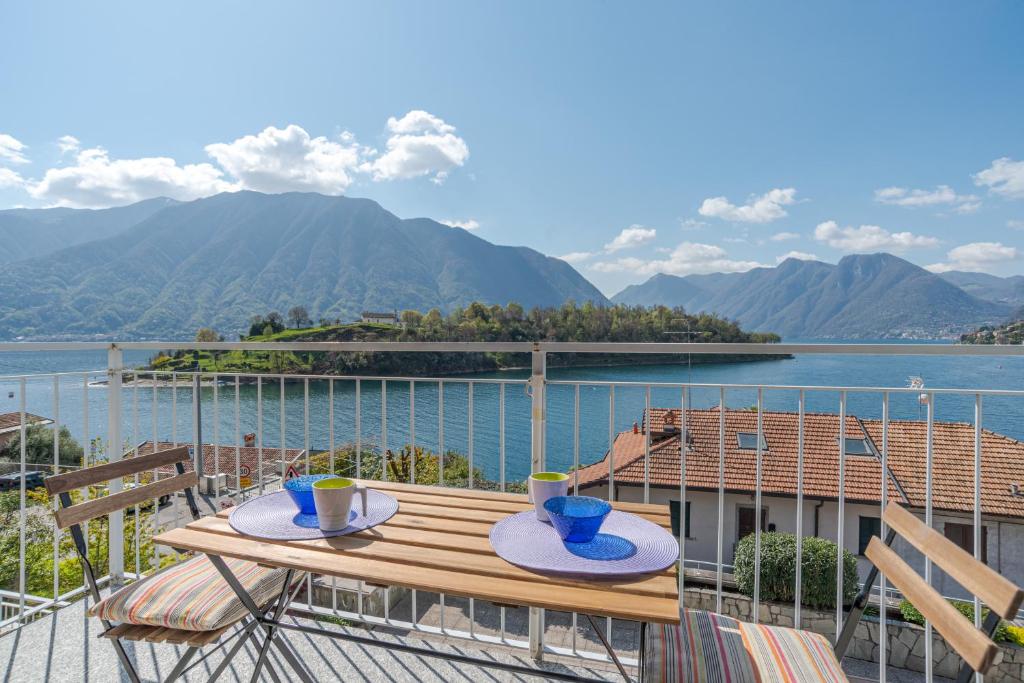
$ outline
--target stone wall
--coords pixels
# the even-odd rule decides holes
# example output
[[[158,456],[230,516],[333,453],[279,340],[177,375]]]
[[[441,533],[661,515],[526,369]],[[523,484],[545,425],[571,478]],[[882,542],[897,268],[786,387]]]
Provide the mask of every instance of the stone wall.
[[[890,666],[920,672],[925,671],[925,633],[923,627],[890,619],[886,623],[886,659]],[[880,623],[877,617],[864,616],[857,627],[846,656],[878,663],[880,655]],[[986,683],[1016,683],[1024,680],[1024,648],[1008,643],[1001,643],[1002,661],[985,676]],[[956,679],[960,664],[960,657],[947,646],[943,638],[935,632],[932,649],[935,675]],[[802,608],[802,628],[820,633],[834,642],[836,631],[835,612]],[[762,602],[759,606],[759,623],[794,627],[794,607],[790,604]],[[722,613],[742,621],[751,621],[753,614],[753,600],[745,595],[734,593],[722,593]],[[685,591],[685,603],[688,608],[714,611],[716,607],[716,592],[712,589],[689,587]]]

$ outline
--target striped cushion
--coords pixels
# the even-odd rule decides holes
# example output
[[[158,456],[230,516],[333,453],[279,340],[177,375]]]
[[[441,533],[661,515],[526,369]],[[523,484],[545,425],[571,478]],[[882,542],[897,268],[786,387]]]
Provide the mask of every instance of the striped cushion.
[[[106,619],[112,622],[159,626],[184,630],[205,631],[215,630],[241,619],[248,611],[214,566],[202,555],[172,566],[153,575],[124,587],[92,607],[90,615]],[[259,606],[265,605],[280,593],[287,570],[261,567],[252,562],[225,558],[227,565]]]
[[[644,666],[644,681],[664,683],[686,682],[691,683],[768,683],[821,682],[834,683],[848,681],[827,639],[819,634],[790,628],[749,624],[710,612],[686,609],[680,626],[649,624]]]

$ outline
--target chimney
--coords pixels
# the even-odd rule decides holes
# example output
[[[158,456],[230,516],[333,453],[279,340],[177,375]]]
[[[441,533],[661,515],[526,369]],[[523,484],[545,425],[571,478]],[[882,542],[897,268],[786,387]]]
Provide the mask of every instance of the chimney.
[[[634,421],[632,428],[633,433],[635,434],[639,434],[639,430],[638,423]]]
[[[244,435],[244,447],[255,447],[256,439],[256,433],[248,433]]]

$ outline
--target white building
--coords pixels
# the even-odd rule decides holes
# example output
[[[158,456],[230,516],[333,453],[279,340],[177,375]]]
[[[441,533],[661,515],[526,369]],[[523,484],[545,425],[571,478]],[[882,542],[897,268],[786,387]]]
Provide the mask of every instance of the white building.
[[[361,322],[368,323],[394,325],[398,323],[398,315],[397,311],[389,312],[377,312],[365,311],[361,313]]]
[[[717,563],[719,526],[721,522],[723,564],[731,565],[736,542],[755,530],[756,510],[757,412],[749,410],[726,410],[723,431],[718,408],[687,411],[686,487],[687,515],[685,554],[686,563]],[[614,462],[613,484],[615,500],[643,502],[645,469],[650,474],[649,499],[651,503],[680,501],[681,409],[652,409],[649,434],[646,423],[616,437],[613,455],[579,470],[581,493],[605,498],[609,485],[609,463]],[[981,431],[982,560],[1017,584],[1024,583],[1024,500],[1016,485],[1024,489],[1024,444],[1000,434]],[[969,423],[934,422],[932,500],[935,528],[973,554],[974,466],[975,428]],[[882,475],[881,465],[882,421],[846,417],[843,546],[858,557],[862,579],[870,567],[862,552],[871,536],[879,534]],[[804,421],[802,534],[838,540],[839,479],[839,415],[806,413]],[[799,421],[798,413],[762,412],[761,529],[795,533],[797,520]],[[923,516],[926,502],[927,423],[923,421],[889,421],[887,438],[888,496]],[[946,596],[966,595],[959,586],[936,570],[933,585]],[[904,543],[896,548],[912,565],[923,566],[921,555]],[[725,492],[719,521],[719,487]]]

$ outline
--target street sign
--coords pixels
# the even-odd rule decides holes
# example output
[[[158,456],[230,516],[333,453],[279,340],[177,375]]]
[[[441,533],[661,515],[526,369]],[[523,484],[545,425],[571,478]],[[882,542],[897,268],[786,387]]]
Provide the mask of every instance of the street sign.
[[[251,468],[247,465],[240,465],[239,468],[238,473],[240,477],[249,477],[251,474]]]
[[[301,476],[301,474],[293,463],[287,467],[285,471],[284,480],[287,481]]]

